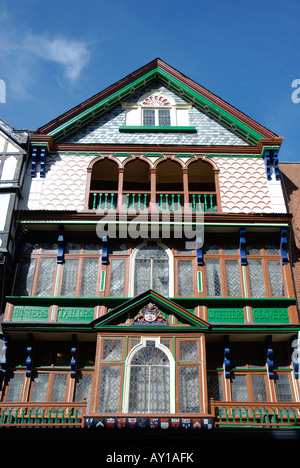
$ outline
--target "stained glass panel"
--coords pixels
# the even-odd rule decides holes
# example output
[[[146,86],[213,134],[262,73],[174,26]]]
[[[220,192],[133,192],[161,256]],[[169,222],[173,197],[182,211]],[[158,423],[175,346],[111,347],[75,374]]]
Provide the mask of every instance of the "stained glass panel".
[[[199,360],[198,347],[198,341],[180,341],[179,344],[179,350],[180,360],[183,361],[197,361]]]
[[[75,397],[75,402],[82,402],[84,398],[86,398],[87,406],[87,411],[88,413],[90,402],[91,391],[92,379],[92,374],[85,374],[79,373],[81,374],[77,374],[76,386]]]
[[[288,402],[293,401],[292,391],[291,388],[289,376],[288,374],[277,374],[275,379],[277,395],[277,398],[279,402]]]
[[[16,373],[10,378],[6,399],[7,402],[18,402],[21,400],[21,396],[24,378],[24,374],[16,374]]]
[[[106,360],[118,360],[122,359],[122,341],[120,340],[106,340],[104,341],[103,350],[103,359]]]
[[[236,401],[248,401],[248,392],[246,379],[246,375],[235,375],[233,376],[232,377],[232,386],[233,400]]]

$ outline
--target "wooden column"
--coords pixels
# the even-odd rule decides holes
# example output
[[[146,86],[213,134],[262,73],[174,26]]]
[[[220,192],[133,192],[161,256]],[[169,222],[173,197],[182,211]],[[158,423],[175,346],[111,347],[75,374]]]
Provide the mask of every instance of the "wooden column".
[[[188,205],[189,203],[189,195],[188,178],[188,168],[183,168],[182,171],[183,177],[183,181],[184,199],[184,205]]]
[[[156,211],[156,168],[150,168],[150,188],[151,192],[150,197],[150,211]]]
[[[117,209],[120,213],[125,208],[122,202],[123,188],[124,173],[125,169],[124,167],[119,167],[118,172],[118,198]]]

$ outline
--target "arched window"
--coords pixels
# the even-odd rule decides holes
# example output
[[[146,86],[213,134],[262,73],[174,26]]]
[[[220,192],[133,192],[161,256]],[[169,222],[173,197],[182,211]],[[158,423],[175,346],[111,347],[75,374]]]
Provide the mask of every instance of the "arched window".
[[[144,245],[138,249],[133,258],[134,265],[133,295],[136,296],[150,289],[164,296],[170,296],[171,286],[173,286],[172,273],[170,266],[170,258],[166,249],[158,245]]]
[[[125,392],[126,403],[124,407],[126,412],[135,413],[167,413],[174,412],[174,403],[173,388],[172,384],[174,376],[174,365],[173,358],[168,349],[161,344],[159,338],[153,339],[143,338],[142,343],[136,346],[128,357],[127,368],[127,392]]]

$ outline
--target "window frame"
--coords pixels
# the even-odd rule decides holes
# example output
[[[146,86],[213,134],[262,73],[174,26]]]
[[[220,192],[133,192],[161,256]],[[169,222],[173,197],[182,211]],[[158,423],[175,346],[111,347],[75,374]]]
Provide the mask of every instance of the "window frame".
[[[135,268],[135,263],[136,257],[140,250],[144,247],[148,245],[148,240],[136,246],[132,251],[130,258],[130,262],[129,285],[129,296],[133,298],[135,293],[134,290]],[[169,264],[169,293],[167,297],[174,297],[174,256],[172,250],[160,241],[157,241],[156,243],[158,247],[164,249],[168,256]]]
[[[169,360],[170,378],[170,411],[165,413],[159,413],[162,414],[174,414],[176,410],[175,389],[175,360],[170,350],[160,342],[161,337],[142,336],[140,343],[134,346],[129,352],[126,358],[124,365],[124,371],[125,373],[123,387],[122,410],[123,413],[128,413],[129,403],[129,397],[131,369],[131,363],[134,356],[138,351],[146,347],[146,341],[155,341],[155,346],[166,354]],[[135,413],[138,414],[152,414],[147,412],[148,413]]]

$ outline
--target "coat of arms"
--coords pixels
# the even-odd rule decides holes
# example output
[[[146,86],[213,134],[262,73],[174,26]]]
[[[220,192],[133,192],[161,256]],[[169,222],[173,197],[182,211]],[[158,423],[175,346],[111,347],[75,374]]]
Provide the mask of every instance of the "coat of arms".
[[[155,304],[151,303],[148,303],[147,305],[143,307],[133,319],[133,322],[144,323],[152,323],[163,324],[167,324],[167,320],[162,313]]]

